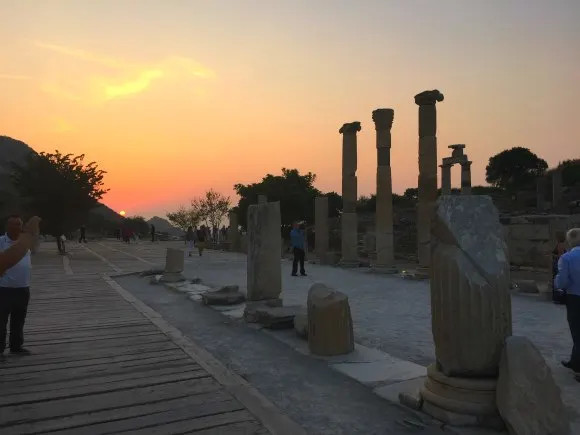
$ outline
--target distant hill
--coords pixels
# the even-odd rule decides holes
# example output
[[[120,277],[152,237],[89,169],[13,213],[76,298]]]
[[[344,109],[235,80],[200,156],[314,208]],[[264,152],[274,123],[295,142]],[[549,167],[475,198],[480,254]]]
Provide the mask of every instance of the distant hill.
[[[154,225],[157,232],[163,232],[172,235],[179,236],[183,235],[183,231],[180,229],[174,226],[167,220],[157,216],[155,216],[147,221],[149,225]]]
[[[12,164],[15,163],[20,165],[25,164],[27,156],[31,153],[37,153],[32,148],[22,141],[5,136],[0,135],[0,215],[3,215],[19,208],[19,197],[11,181]],[[123,218],[112,209],[103,204],[101,204],[90,212],[110,222],[121,222]]]

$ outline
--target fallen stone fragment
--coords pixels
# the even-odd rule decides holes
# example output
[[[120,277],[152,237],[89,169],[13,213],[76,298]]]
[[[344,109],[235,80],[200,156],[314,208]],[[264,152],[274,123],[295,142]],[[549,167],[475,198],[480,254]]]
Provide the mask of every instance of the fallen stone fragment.
[[[164,271],[164,268],[162,267],[152,267],[152,268],[145,270],[139,273],[139,276],[144,277],[152,276],[157,275],[162,275]]]
[[[422,406],[423,402],[420,390],[417,390],[412,392],[401,392],[398,397],[401,404],[415,410],[420,410]]]
[[[234,305],[239,304],[245,301],[246,297],[243,293],[239,291],[239,286],[235,285],[231,285],[229,286],[225,286],[217,290],[205,292],[201,294],[201,298],[204,304],[209,305]]]
[[[560,389],[553,379],[552,372],[538,349],[525,337],[512,336],[507,338],[500,361],[499,376],[497,385],[496,398],[499,411],[509,430],[511,435],[570,435],[570,422],[568,412],[562,401]]]
[[[269,306],[264,302],[255,302],[251,303],[247,303],[244,312],[244,318],[247,323],[258,323],[269,329],[290,329],[294,327],[294,317],[300,310],[302,306]]]

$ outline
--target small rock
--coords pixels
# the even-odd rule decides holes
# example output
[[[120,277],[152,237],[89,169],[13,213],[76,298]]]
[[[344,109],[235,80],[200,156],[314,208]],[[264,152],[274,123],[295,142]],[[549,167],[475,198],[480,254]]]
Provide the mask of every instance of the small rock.
[[[156,275],[162,275],[164,272],[164,268],[160,267],[152,267],[152,268],[145,270],[139,273],[139,276],[144,277],[146,277]]]
[[[519,435],[570,435],[570,424],[568,412],[562,401],[560,389],[554,380],[550,369],[540,352],[526,337],[510,336],[506,340],[500,362],[496,398],[499,412],[508,427],[510,434]]]
[[[239,291],[239,286],[235,285],[225,286],[218,290],[214,291],[205,292],[201,294],[201,298],[204,304],[209,305],[234,305],[239,304],[245,301],[246,297],[243,293]]]
[[[412,409],[419,410],[422,408],[423,400],[421,395],[420,390],[417,390],[413,392],[403,392],[399,393],[399,402],[403,405],[408,407]]]
[[[303,309],[295,315],[294,320],[294,328],[298,336],[304,338],[308,338],[308,319],[307,310]]]

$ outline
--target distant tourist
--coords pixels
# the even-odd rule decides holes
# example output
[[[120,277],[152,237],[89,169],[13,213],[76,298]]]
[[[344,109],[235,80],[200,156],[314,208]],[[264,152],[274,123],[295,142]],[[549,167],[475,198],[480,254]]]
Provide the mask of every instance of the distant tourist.
[[[121,239],[121,234],[122,232],[120,228],[117,228],[115,231],[115,235],[117,240],[120,241]]]
[[[565,290],[566,294],[566,298],[567,318],[573,341],[573,347],[570,360],[561,362],[564,366],[576,372],[576,380],[580,382],[580,275],[580,228],[575,228],[568,231],[566,235],[566,241],[571,249],[560,257],[558,264],[558,272],[554,282],[554,287]]]
[[[124,227],[122,230],[122,237],[124,242],[128,244],[130,244],[130,242],[133,236],[133,233],[131,229],[127,227]]]
[[[154,242],[155,242],[156,229],[154,225],[152,223],[151,228],[151,241]]]
[[[87,243],[86,236],[86,226],[81,224],[80,231],[79,243]]]
[[[39,232],[38,230],[39,218],[29,221],[23,233],[23,222],[20,216],[14,215],[8,218],[6,225],[6,234],[0,237],[0,288],[0,360],[4,359],[3,353],[6,347],[7,324],[10,318],[10,334],[9,341],[10,353],[18,355],[26,355],[30,353],[23,345],[24,341],[24,327],[30,296],[30,290],[31,262],[30,251]]]
[[[202,256],[206,245],[206,240],[208,239],[207,234],[208,236],[206,227],[202,225],[197,231],[196,236],[197,241],[196,242],[198,250],[199,256]]]
[[[552,253],[552,277],[553,283],[558,271],[558,263],[560,258],[566,251],[566,234],[563,232],[557,232],[556,237],[557,242],[555,247]],[[566,294],[564,290],[557,288],[553,284],[553,299],[554,303],[559,304],[564,304],[567,302],[565,300]]]
[[[305,259],[305,245],[304,247],[305,237],[304,230],[300,228],[297,222],[294,222],[290,233],[290,237],[293,254],[292,276],[297,276],[298,264],[300,265],[300,273],[302,276],[306,276],[304,265]]]
[[[185,240],[187,244],[187,248],[188,256],[190,257],[192,256],[192,252],[195,246],[195,233],[192,226],[189,226],[186,233]]]

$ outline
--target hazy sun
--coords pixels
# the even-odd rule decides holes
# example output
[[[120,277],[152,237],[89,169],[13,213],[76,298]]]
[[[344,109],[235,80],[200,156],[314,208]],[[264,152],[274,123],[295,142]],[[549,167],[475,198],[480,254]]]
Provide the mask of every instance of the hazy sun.
[[[118,213],[122,216],[125,216],[126,214],[126,212],[122,210],[123,211],[121,211]]]

